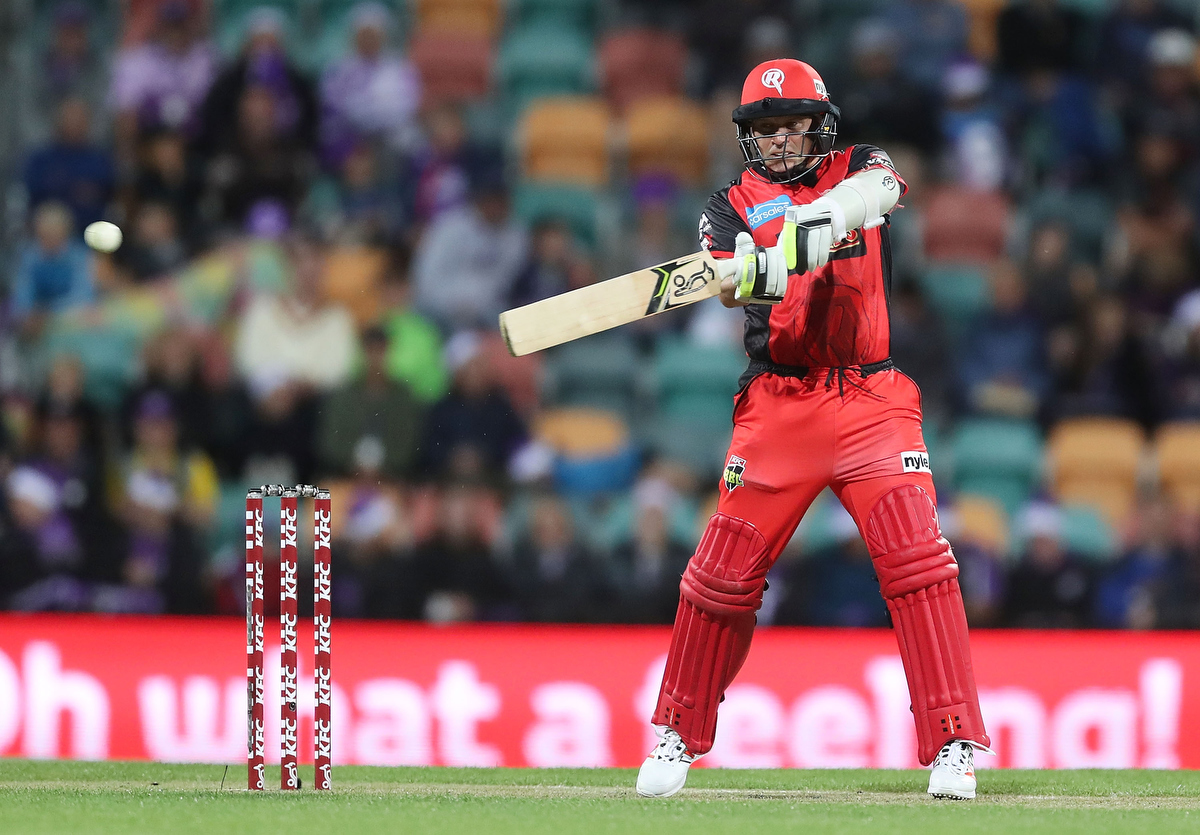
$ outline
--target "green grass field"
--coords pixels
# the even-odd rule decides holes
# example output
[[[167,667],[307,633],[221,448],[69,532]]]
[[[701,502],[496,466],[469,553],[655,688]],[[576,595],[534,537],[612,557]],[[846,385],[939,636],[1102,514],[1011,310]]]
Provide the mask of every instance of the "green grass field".
[[[335,767],[333,793],[246,792],[244,766],[0,761],[0,833],[196,833],[203,835],[238,833],[497,833],[501,835],[563,835],[567,833],[665,833],[763,835],[767,833],[919,832],[928,833],[1138,833],[1200,832],[1200,772],[1118,771],[984,771],[977,800],[966,802],[935,801],[925,794],[925,771],[807,770],[738,771],[695,769],[684,792],[669,800],[647,801],[634,796],[632,770],[391,768]],[[278,770],[268,771],[268,785],[278,786]],[[301,769],[307,781],[312,769]]]

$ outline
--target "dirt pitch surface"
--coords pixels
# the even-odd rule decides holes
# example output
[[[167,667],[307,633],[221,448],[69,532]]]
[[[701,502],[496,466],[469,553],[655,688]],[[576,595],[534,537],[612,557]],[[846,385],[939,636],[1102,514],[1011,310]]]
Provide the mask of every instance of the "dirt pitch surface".
[[[333,792],[246,792],[245,766],[38,762],[0,759],[0,833],[195,833],[205,835],[240,833],[471,833],[507,835],[568,835],[572,833],[727,833],[960,832],[971,833],[1200,833],[1200,772],[1128,771],[982,771],[976,801],[938,801],[926,796],[924,771],[816,770],[739,771],[694,769],[687,788],[675,798],[651,801],[634,795],[634,771],[615,769],[483,769],[335,767]],[[278,786],[278,770],[268,770],[268,786]],[[301,769],[306,782],[312,769]]]

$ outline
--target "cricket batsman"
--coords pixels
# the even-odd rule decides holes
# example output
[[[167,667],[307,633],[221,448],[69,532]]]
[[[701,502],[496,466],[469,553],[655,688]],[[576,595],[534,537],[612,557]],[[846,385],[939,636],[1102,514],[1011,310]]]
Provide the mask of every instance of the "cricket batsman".
[[[733,117],[746,171],[710,198],[699,222],[700,243],[722,261],[721,300],[727,306],[745,305],[744,343],[750,361],[734,403],[734,431],[717,507],[682,577],[680,598],[665,672],[652,720],[661,740],[639,770],[636,792],[645,797],[670,797],[684,786],[689,766],[713,746],[719,703],[747,657],[768,572],[820,490],[829,485],[854,519],[868,547],[899,645],[915,719],[919,762],[931,768],[929,794],[965,800],[975,796],[974,749],[990,746],[977,699],[956,560],[939,527],[934,487],[923,436],[919,388],[889,358],[889,299],[892,265],[887,219],[907,188],[885,151],[865,144],[833,151],[839,116],[817,71],[801,61],[779,58],[752,69]]]

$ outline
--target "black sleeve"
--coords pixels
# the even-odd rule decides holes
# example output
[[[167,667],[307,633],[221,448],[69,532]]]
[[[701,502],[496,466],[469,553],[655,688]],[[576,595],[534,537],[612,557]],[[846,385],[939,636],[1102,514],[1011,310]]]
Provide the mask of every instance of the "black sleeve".
[[[718,256],[731,257],[735,247],[735,238],[739,232],[752,232],[744,220],[732,205],[728,197],[730,186],[727,186],[710,197],[700,217],[698,230],[700,246]]]
[[[875,168],[886,168],[896,175],[903,189],[902,194],[907,191],[907,185],[897,171],[889,155],[884,151],[876,146],[865,144],[852,146],[847,171],[847,176]]]

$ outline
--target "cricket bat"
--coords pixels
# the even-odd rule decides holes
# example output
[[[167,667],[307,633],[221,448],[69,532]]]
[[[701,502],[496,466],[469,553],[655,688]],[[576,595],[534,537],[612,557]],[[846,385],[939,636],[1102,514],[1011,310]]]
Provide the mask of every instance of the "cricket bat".
[[[501,332],[512,355],[521,356],[719,295],[721,279],[715,259],[705,250],[649,268],[633,272],[503,312],[499,318]]]

